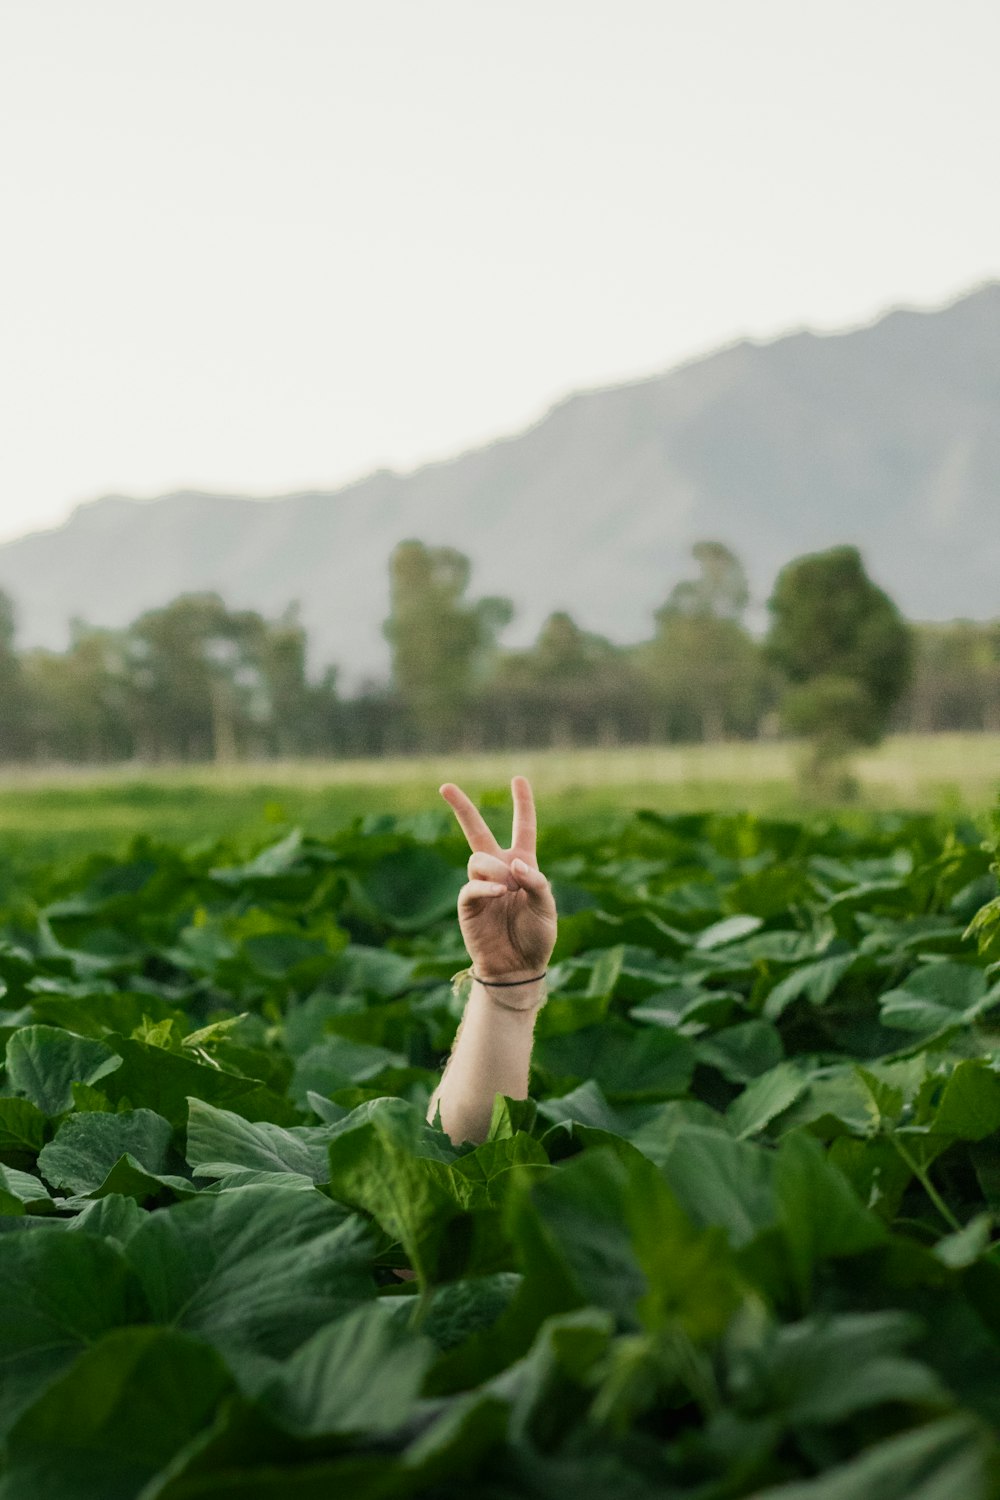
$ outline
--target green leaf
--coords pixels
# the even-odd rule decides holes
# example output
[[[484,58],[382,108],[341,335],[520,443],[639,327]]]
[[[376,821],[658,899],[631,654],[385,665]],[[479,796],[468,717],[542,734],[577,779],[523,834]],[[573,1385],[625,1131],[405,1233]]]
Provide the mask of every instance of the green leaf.
[[[610,1102],[646,1099],[663,1099],[682,1094],[689,1084],[695,1061],[694,1047],[687,1038],[658,1026],[635,1027],[617,1018],[598,1026],[591,1026],[567,1035],[545,1037],[536,1047],[535,1064],[551,1076],[562,1079],[594,1080]]]
[[[294,1123],[298,1117],[292,1104],[264,1087],[259,1082],[138,1041],[115,1037],[113,1043],[121,1058],[121,1066],[105,1082],[104,1088],[114,1103],[140,1104],[163,1116],[177,1130],[186,1125],[189,1096],[199,1097],[219,1107],[228,1107],[250,1119],[269,1119],[281,1123]]]
[[[112,1240],[123,1246],[143,1221],[145,1217],[134,1197],[113,1193],[109,1193],[99,1198],[91,1199],[66,1225],[66,1232],[85,1233]]]
[[[695,946],[701,951],[714,949],[743,939],[757,932],[763,925],[762,917],[745,914],[737,914],[720,920],[702,931],[697,938]]]
[[[822,1006],[834,992],[841,980],[854,964],[857,956],[854,952],[826,957],[794,969],[771,990],[764,1004],[763,1015],[776,1021],[796,999],[805,998],[812,1006]]]
[[[768,1020],[755,1018],[698,1038],[694,1045],[696,1059],[699,1064],[717,1069],[729,1082],[746,1083],[777,1066],[783,1059],[784,1051],[780,1035],[776,1027]]]
[[[282,1127],[267,1121],[249,1121],[231,1111],[220,1109],[198,1098],[190,1098],[187,1136],[187,1160],[197,1178],[219,1178],[242,1171],[298,1174],[317,1184],[329,1181],[329,1142],[347,1126],[345,1120],[331,1125]]]
[[[271,1186],[250,1186],[219,1194],[205,1194],[149,1215],[127,1242],[126,1255],[146,1293],[154,1320],[199,1335],[234,1359],[247,1350],[283,1358],[323,1324],[373,1297],[375,1289],[370,1273],[371,1234],[357,1218],[347,1219],[321,1194]]]
[[[215,868],[210,871],[212,879],[227,885],[240,886],[249,882],[262,880],[266,881],[285,875],[296,868],[302,857],[303,835],[300,829],[294,828],[284,837],[260,851],[253,859],[241,865]]]
[[[16,1166],[23,1166],[32,1161],[43,1144],[45,1131],[45,1116],[37,1106],[27,1099],[0,1097],[0,1161]]]
[[[420,1332],[442,1350],[451,1350],[475,1334],[491,1327],[508,1307],[523,1278],[516,1272],[499,1272],[490,1275],[465,1278],[433,1288],[422,1303],[419,1325]],[[412,1301],[398,1298],[381,1304],[399,1321],[408,1321],[412,1312]]]
[[[992,1247],[992,1235],[994,1227],[994,1214],[982,1213],[973,1217],[962,1229],[944,1237],[933,1247],[933,1252],[940,1261],[951,1269],[962,1269],[973,1264]]]
[[[94,1084],[120,1067],[120,1060],[111,1049],[96,1039],[84,1038],[54,1027],[35,1025],[23,1028],[12,1036],[7,1046],[6,1064],[9,1080],[15,1092],[26,1097],[46,1115],[55,1116],[73,1108],[72,1082]]]
[[[465,880],[464,871],[458,871],[434,850],[425,846],[409,846],[385,854],[358,882],[358,890],[364,902],[387,927],[400,932],[418,931],[454,912],[458,894]]]
[[[762,1347],[738,1351],[729,1379],[742,1410],[753,1413],[778,1412],[786,1425],[836,1424],[867,1408],[890,1402],[918,1403],[948,1408],[953,1400],[932,1370],[901,1352],[921,1334],[923,1324],[916,1318],[893,1310],[811,1319],[780,1328]]]
[[[795,1102],[806,1090],[808,1081],[800,1064],[792,1059],[780,1063],[750,1082],[727,1110],[726,1119],[731,1130],[741,1139],[762,1132],[773,1120]]]
[[[993,1446],[983,1428],[963,1414],[926,1424],[869,1447],[858,1456],[814,1478],[758,1491],[753,1500],[946,1500],[994,1500],[996,1492]]]
[[[507,1222],[522,1256],[527,1279],[544,1280],[563,1307],[591,1303],[606,1309],[629,1327],[676,1328],[697,1339],[722,1330],[735,1305],[736,1281],[720,1230],[696,1230],[653,1165],[628,1147],[626,1156],[601,1148],[585,1152],[529,1186],[524,1182],[509,1202]]]
[[[506,1139],[520,1131],[530,1133],[535,1124],[538,1112],[536,1101],[529,1099],[512,1099],[497,1093],[495,1098],[488,1139],[493,1140]]]
[[[931,1122],[931,1130],[938,1135],[952,1136],[965,1141],[981,1141],[1000,1129],[1000,1078],[984,1059],[967,1059],[958,1063],[949,1077]]]
[[[368,1115],[352,1128],[338,1133],[329,1146],[330,1173],[329,1192],[336,1201],[368,1211],[392,1239],[401,1243],[422,1285],[426,1283],[448,1250],[462,1255],[464,1271],[494,1269],[490,1255],[497,1247],[496,1229],[484,1212],[469,1217],[461,1234],[455,1221],[474,1207],[485,1210],[490,1202],[485,1188],[459,1172],[435,1149],[432,1155],[422,1154],[427,1148],[429,1133],[417,1111],[400,1099],[375,1100]],[[510,1143],[490,1143],[489,1149]]]
[[[147,1108],[115,1114],[89,1113],[71,1115],[61,1125],[53,1141],[43,1148],[38,1159],[40,1171],[53,1186],[79,1195],[100,1191],[118,1161],[127,1155],[132,1166],[142,1173],[155,1194],[159,1187],[158,1177],[169,1171],[172,1128],[168,1121]],[[182,1188],[189,1185],[180,1179]]]
[[[573,1121],[624,1135],[625,1129],[623,1120],[609,1105],[598,1085],[592,1081],[587,1081],[569,1092],[558,1097],[544,1099],[538,1103],[538,1113],[542,1118],[554,1122]]]
[[[291,1356],[256,1394],[274,1420],[296,1432],[310,1435],[387,1433],[400,1426],[413,1413],[426,1372],[436,1351],[432,1342],[397,1326],[383,1303],[364,1305],[318,1331]]]
[[[71,1235],[39,1229],[30,1233],[0,1236],[0,1346],[4,1379],[0,1383],[0,1432],[6,1431],[14,1417],[90,1343],[109,1329],[144,1316],[144,1304],[139,1288],[118,1248],[85,1234]]]
[[[989,990],[983,970],[970,965],[943,961],[923,965],[908,977],[903,985],[880,996],[881,1017],[884,1025],[930,1038],[971,1022],[1000,1003],[1000,985]]]
[[[859,1202],[846,1178],[829,1162],[820,1144],[809,1134],[799,1131],[784,1137],[778,1149],[773,1180],[779,1218],[789,1250],[795,1279],[804,1297],[816,1266],[825,1259],[849,1256],[877,1247],[886,1239],[885,1225]]]
[[[406,1066],[406,1055],[380,1046],[370,1045],[339,1036],[329,1036],[308,1049],[297,1059],[290,1092],[297,1103],[304,1106],[311,1091],[328,1095],[351,1084],[360,1084],[376,1078],[387,1068]]]
[[[53,1202],[41,1181],[32,1175],[14,1168],[0,1166],[0,1193],[17,1204],[23,1205],[23,1212],[48,1212],[54,1207]],[[3,1211],[19,1212],[19,1208],[13,1207]]]
[[[140,1488],[162,1468],[185,1442],[208,1425],[231,1385],[231,1377],[216,1353],[199,1341],[168,1329],[129,1328],[113,1331],[83,1353],[74,1366],[58,1378],[21,1417],[8,1436],[7,1459],[0,1495],[5,1500],[28,1496],[57,1500],[133,1500]]]
[[[675,1135],[671,1144],[659,1159],[659,1166],[670,1187],[694,1224],[703,1227],[721,1225],[734,1247],[748,1243],[762,1229],[776,1221],[777,1209],[773,1188],[774,1154],[730,1135],[722,1130],[693,1125]]]

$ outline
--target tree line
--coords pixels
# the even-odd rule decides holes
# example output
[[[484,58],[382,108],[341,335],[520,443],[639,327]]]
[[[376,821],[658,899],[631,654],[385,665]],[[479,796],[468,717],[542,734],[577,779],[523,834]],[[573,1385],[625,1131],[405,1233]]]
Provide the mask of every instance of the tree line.
[[[215,594],[187,594],[142,615],[123,630],[98,629],[76,621],[66,650],[18,649],[12,601],[0,593],[0,759],[10,762],[220,761],[301,756],[366,756],[445,749],[516,748],[747,739],[789,733],[811,738],[819,765],[893,730],[1000,730],[1000,622],[911,625],[890,598],[869,579],[856,548],[843,547],[793,560],[781,571],[768,604],[769,628],[759,637],[747,626],[749,591],[741,561],[722,542],[702,541],[693,548],[691,575],[676,582],[655,614],[649,639],[621,646],[584,629],[566,612],[551,613],[529,649],[504,649],[499,636],[514,614],[509,599],[470,596],[471,564],[459,551],[410,540],[397,546],[390,560],[390,612],[383,628],[390,648],[391,678],[345,696],[335,667],[310,675],[307,637],[294,606],[276,619],[229,607]]]

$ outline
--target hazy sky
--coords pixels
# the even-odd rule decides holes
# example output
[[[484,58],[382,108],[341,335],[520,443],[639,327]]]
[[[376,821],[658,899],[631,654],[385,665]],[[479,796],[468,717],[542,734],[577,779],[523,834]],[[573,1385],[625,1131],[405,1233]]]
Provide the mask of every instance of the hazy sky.
[[[146,495],[183,484],[264,493],[345,481],[378,466],[408,467],[524,425],[569,390],[652,372],[744,334],[767,337],[803,323],[824,329],[867,321],[890,304],[939,305],[1000,271],[1000,199],[996,187],[1000,5],[988,0],[340,0],[0,0],[0,152],[4,224],[0,242],[0,539],[60,520],[77,501],[111,489]]]

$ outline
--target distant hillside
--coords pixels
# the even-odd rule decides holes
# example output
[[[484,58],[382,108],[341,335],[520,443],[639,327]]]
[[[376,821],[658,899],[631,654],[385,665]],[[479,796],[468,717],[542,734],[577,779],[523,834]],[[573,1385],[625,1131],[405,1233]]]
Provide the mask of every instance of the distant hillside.
[[[346,488],[260,500],[183,491],[146,502],[113,495],[80,506],[64,526],[0,545],[0,584],[18,603],[22,644],[63,645],[71,616],[114,627],[184,591],[216,589],[232,604],[275,613],[297,598],[318,660],[342,663],[347,681],[385,672],[387,656],[379,628],[387,610],[387,558],[405,536],[459,547],[474,559],[474,590],[512,596],[519,612],[507,639],[526,642],[550,610],[567,607],[584,626],[622,641],[649,634],[652,612],[686,568],[689,547],[702,536],[726,540],[744,557],[758,599],[765,598],[779,565],[798,553],[844,542],[859,544],[873,573],[913,618],[990,617],[1000,614],[1000,287],[997,282],[937,312],[894,311],[865,329],[832,336],[801,332],[764,345],[743,341],[655,378],[570,396],[525,432],[404,475],[382,471]]]

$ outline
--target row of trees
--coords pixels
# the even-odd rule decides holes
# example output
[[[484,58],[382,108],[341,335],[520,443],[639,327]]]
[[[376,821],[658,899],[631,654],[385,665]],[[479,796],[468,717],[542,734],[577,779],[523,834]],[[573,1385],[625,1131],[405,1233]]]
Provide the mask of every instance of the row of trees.
[[[343,697],[332,667],[316,678],[307,671],[307,639],[294,608],[272,621],[253,611],[231,611],[216,594],[183,596],[116,632],[76,624],[66,651],[17,651],[11,603],[0,594],[0,758],[10,761],[225,760],[303,755],[365,755],[433,749],[712,740],[792,732],[813,738],[818,762],[835,759],[852,745],[872,742],[888,728],[1000,730],[1000,623],[910,626],[866,574],[857,550],[845,547],[793,561],[781,572],[769,603],[770,629],[761,640],[745,624],[749,595],[743,568],[727,546],[707,540],[694,547],[692,576],[677,582],[656,614],[650,639],[622,647],[583,629],[565,612],[552,613],[529,650],[502,649],[498,638],[514,612],[509,600],[470,597],[471,565],[458,551],[407,541],[397,547],[390,561],[390,614],[384,628],[391,652],[391,680]]]

